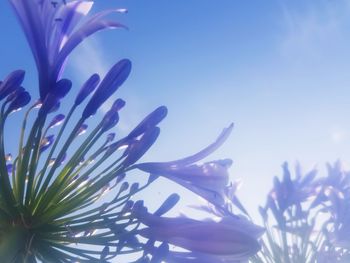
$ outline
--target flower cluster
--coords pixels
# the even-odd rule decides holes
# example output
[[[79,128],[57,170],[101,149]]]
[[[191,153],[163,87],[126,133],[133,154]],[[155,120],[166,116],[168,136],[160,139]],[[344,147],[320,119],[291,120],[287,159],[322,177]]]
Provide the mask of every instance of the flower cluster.
[[[343,170],[339,162],[332,165],[328,165],[328,177],[317,179],[317,171],[314,169],[303,175],[299,165],[296,166],[296,175],[293,180],[286,162],[283,166],[283,177],[282,182],[275,176],[274,186],[269,195],[265,206],[260,208],[260,212],[264,221],[266,230],[266,238],[260,255],[256,258],[256,262],[288,262],[292,263],[303,262],[311,263],[316,262],[328,263],[337,262],[348,262],[350,258],[350,201],[349,188],[350,173]]]
[[[312,206],[322,206],[322,213],[326,214],[326,219],[322,226],[322,230],[325,236],[324,240],[320,248],[321,254],[319,258],[321,263],[321,257],[329,258],[327,262],[345,262],[350,260],[350,172],[343,169],[339,161],[332,165],[328,165],[328,176],[320,180],[321,181],[322,186]]]
[[[159,123],[167,116],[167,107],[160,106],[148,115],[123,138],[110,131],[119,123],[120,113],[126,102],[119,97],[95,127],[87,127],[87,120],[94,116],[103,103],[126,81],[131,70],[131,62],[125,58],[116,63],[103,78],[94,73],[82,86],[70,108],[64,113],[59,105],[74,85],[72,81],[63,77],[65,63],[70,53],[87,37],[100,30],[111,28],[126,28],[108,16],[114,13],[126,13],[125,9],[104,10],[86,19],[94,1],[10,0],[28,41],[37,67],[40,98],[30,105],[31,96],[22,86],[25,74],[23,70],[13,71],[0,82],[0,99],[2,103],[0,117],[0,255],[2,262],[102,262],[108,262],[121,255],[131,253],[138,257],[135,262],[244,262],[261,248],[258,239],[264,231],[244,217],[239,217],[229,209],[233,203],[241,207],[237,199],[230,195],[228,168],[232,163],[229,159],[197,163],[214,151],[226,140],[232,129],[232,125],[225,129],[215,142],[194,155],[176,161],[140,163],[142,157],[155,142],[160,132]],[[182,217],[172,218],[162,216],[176,204],[180,197],[176,193],[167,198],[157,211],[150,213],[141,201],[132,201],[133,196],[152,184],[160,175],[199,195],[211,204],[211,210],[220,220],[200,220]],[[10,114],[26,107],[18,141],[18,151],[10,153],[6,150],[5,124]],[[150,175],[143,185],[129,180],[127,175],[133,170]],[[109,191],[112,199],[101,198]],[[10,137],[12,145],[17,141]]]

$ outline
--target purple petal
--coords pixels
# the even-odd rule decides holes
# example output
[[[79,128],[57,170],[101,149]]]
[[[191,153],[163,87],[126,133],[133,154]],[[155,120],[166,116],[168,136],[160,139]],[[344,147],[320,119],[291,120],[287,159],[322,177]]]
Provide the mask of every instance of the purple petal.
[[[108,28],[112,29],[117,28],[126,28],[125,26],[117,22],[113,21],[99,19],[97,20],[91,20],[82,25],[79,29],[74,32],[69,38],[59,54],[55,62],[55,65],[53,71],[54,76],[58,76],[61,68],[64,62],[68,56],[72,51],[74,49],[86,38],[91,35],[97,32]]]
[[[189,156],[185,158],[173,161],[160,163],[157,163],[157,165],[162,165],[165,167],[174,166],[172,165],[181,166],[185,166],[196,162],[201,160],[209,155],[219,148],[226,140],[230,134],[233,128],[233,124],[232,124],[227,128],[225,128],[216,140],[216,141],[205,148],[199,152],[191,156]],[[142,165],[143,167],[143,164],[139,164]]]
[[[155,175],[159,175],[167,178],[179,184],[200,196],[213,204],[221,206],[225,203],[225,187],[227,186],[229,179],[229,175],[227,170],[232,161],[230,160],[219,160],[205,163],[201,165],[192,165],[183,167],[171,166],[167,167],[155,165],[143,166],[143,164],[135,165],[140,169]]]
[[[47,84],[51,82],[48,80],[49,72],[49,63],[47,54],[47,50],[45,34],[44,25],[49,23],[46,19],[51,16],[47,13],[45,15],[41,15],[40,10],[40,4],[32,1],[14,0],[10,0],[20,22],[30,47],[32,52],[38,69],[40,86],[40,93],[41,99],[44,99],[48,91],[47,90],[49,86]]]
[[[47,36],[48,35],[52,34],[51,39],[50,51],[51,55],[51,61],[54,61],[55,57],[64,45],[67,40],[67,36],[69,36],[82,18],[88,14],[91,9],[93,2],[81,1],[74,1],[60,6],[57,10],[55,17],[54,26],[51,26],[56,30],[51,30],[54,32],[48,32]]]
[[[139,233],[143,237],[169,243],[193,252],[219,256],[229,256],[238,260],[246,259],[258,252],[260,246],[248,223],[235,222],[231,221],[228,222],[224,220],[219,222],[211,221],[200,221],[182,217],[176,218],[159,217],[148,213],[144,210],[139,209],[140,213],[136,215],[140,221],[148,227],[140,230]]]
[[[208,201],[216,205],[223,205],[225,202],[225,187],[227,186],[229,177],[227,169],[232,163],[232,161],[227,159],[210,162],[205,163],[201,165],[196,165],[192,163],[205,157],[220,146],[226,139],[230,133],[234,125],[230,125],[229,128],[224,129],[224,130],[216,141],[198,153],[183,159],[177,160],[177,161],[154,163],[143,163],[135,165],[136,168],[154,175],[157,175],[165,177],[181,185],[202,197]]]

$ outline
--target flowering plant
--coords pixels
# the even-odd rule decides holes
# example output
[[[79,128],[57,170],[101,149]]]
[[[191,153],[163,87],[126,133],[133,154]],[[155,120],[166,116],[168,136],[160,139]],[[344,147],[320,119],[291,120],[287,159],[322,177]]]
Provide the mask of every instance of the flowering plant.
[[[254,259],[255,262],[285,262],[292,263],[305,262],[309,263],[318,262],[326,263],[339,262],[349,262],[350,258],[350,246],[349,217],[350,201],[349,191],[350,173],[345,171],[341,166],[339,161],[333,165],[328,165],[328,177],[317,179],[317,170],[313,169],[303,175],[299,164],[295,167],[296,175],[293,179],[289,170],[287,163],[283,164],[283,178],[281,181],[275,176],[273,189],[269,193],[265,207],[260,207],[260,211],[266,230],[266,236],[262,244],[262,250]]]
[[[100,120],[96,115],[99,109],[126,81],[131,71],[132,65],[130,60],[122,59],[113,65],[104,77],[94,74],[87,79],[77,93],[72,81],[64,77],[65,65],[72,51],[89,36],[106,29],[127,28],[109,16],[127,13],[125,9],[104,10],[89,16],[94,1],[82,0],[9,0],[21,25],[34,58],[38,75],[39,98],[31,104],[31,95],[22,85],[25,75],[24,70],[15,70],[4,77],[0,84],[0,262],[122,262],[126,253],[133,256],[127,259],[135,263],[158,262],[181,263],[238,263],[247,262],[272,263],[350,262],[350,173],[342,168],[339,162],[328,166],[328,177],[318,178],[316,168],[304,174],[297,164],[294,178],[291,174],[287,163],[283,164],[283,180],[275,177],[265,205],[259,209],[264,227],[255,224],[236,194],[239,183],[230,181],[228,170],[232,163],[229,159],[200,162],[220,147],[234,129],[232,124],[225,128],[215,141],[200,151],[181,159],[165,162],[142,162],[142,158],[156,141],[160,133],[159,123],[167,116],[167,108],[162,105],[150,113],[133,129],[124,136],[117,136],[112,130],[119,122],[121,112],[126,102],[118,97]],[[151,186],[160,176],[185,188],[206,201],[206,205],[194,206],[211,217],[207,219],[190,218],[186,216],[170,217],[166,215],[179,201],[180,195],[175,193],[161,201],[157,210],[151,212],[147,208],[147,200],[138,200],[136,194]],[[18,140],[7,135],[7,121],[13,114],[21,109],[25,110]],[[67,111],[59,106],[69,92],[76,97]],[[8,141],[13,145],[18,141],[16,151],[8,152]],[[87,124],[90,118],[95,118],[97,124],[90,129]],[[140,174],[139,181],[132,180],[131,173]]]
[[[104,10],[86,19],[94,1],[9,0],[18,18],[30,47],[37,67],[40,98],[30,105],[31,96],[22,86],[25,74],[24,70],[14,70],[0,82],[0,99],[2,103],[0,115],[0,257],[2,262],[108,262],[125,254],[136,254],[135,262],[238,262],[245,261],[260,249],[258,240],[263,230],[244,218],[233,213],[231,207],[235,203],[228,196],[230,187],[227,169],[231,165],[231,160],[220,160],[197,164],[201,160],[217,149],[225,140],[232,130],[232,125],[225,129],[215,142],[196,154],[175,161],[139,163],[141,158],[155,142],[160,132],[158,125],[167,115],[167,107],[161,106],[148,115],[126,136],[118,139],[114,133],[105,134],[118,124],[120,112],[125,105],[125,101],[119,98],[94,128],[88,129],[86,121],[94,116],[103,103],[126,81],[131,70],[131,62],[125,58],[116,63],[102,79],[95,73],[81,87],[70,109],[64,112],[59,105],[74,85],[70,80],[63,77],[65,64],[71,52],[87,37],[102,29],[126,28],[122,24],[108,17],[112,14],[125,13],[125,9]],[[186,188],[207,200],[211,205],[212,212],[220,220],[200,220],[183,217],[163,217],[181,198],[176,194],[171,195],[155,212],[149,213],[142,200],[132,201],[133,196],[151,185],[160,175]],[[20,132],[17,152],[8,153],[4,144],[8,139],[5,135],[7,118],[22,108],[26,108]],[[128,175],[132,171],[149,174],[148,180],[143,186],[136,182],[131,184]],[[113,193],[113,198],[101,200],[106,191]],[[84,133],[88,133],[85,139],[77,140]]]

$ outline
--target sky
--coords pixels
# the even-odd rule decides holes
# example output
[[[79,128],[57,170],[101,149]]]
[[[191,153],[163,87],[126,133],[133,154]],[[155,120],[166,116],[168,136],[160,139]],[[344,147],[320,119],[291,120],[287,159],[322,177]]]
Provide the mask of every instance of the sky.
[[[174,1],[146,0],[95,0],[94,12],[109,7],[120,7],[129,9],[128,14],[120,14],[115,18],[128,26],[129,30],[104,31],[89,39],[73,53],[67,66],[65,76],[71,78],[76,88],[94,72],[104,74],[118,59],[129,58],[133,63],[132,74],[114,98],[120,97],[126,100],[127,104],[121,115],[121,122],[116,131],[122,133],[131,129],[148,113],[160,105],[166,105],[169,110],[168,116],[161,124],[161,136],[143,160],[168,161],[195,153],[215,140],[223,128],[234,122],[235,128],[226,143],[206,160],[231,158],[234,162],[230,170],[231,180],[241,180],[242,186],[238,194],[242,202],[258,221],[257,207],[264,204],[266,195],[271,187],[273,175],[281,175],[281,164],[285,161],[289,162],[291,170],[298,161],[305,172],[317,165],[322,176],[325,171],[325,163],[340,159],[345,166],[350,165],[350,53],[350,3],[345,0],[265,0],[178,0]],[[0,1],[0,79],[12,70],[22,68],[26,70],[25,87],[37,96],[37,82],[34,62],[19,26],[7,1]],[[172,183],[162,180],[155,185],[157,196],[151,192],[144,194],[152,202],[160,195],[165,197],[175,189]],[[101,109],[100,116],[108,108],[109,102]],[[8,128],[15,127],[15,121],[11,121]],[[189,194],[187,203],[195,202]]]

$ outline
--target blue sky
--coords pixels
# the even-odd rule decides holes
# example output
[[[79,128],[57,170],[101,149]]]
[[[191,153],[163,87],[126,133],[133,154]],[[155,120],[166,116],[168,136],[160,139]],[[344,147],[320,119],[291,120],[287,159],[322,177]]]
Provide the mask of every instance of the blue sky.
[[[159,105],[168,105],[169,115],[161,125],[162,133],[160,139],[144,160],[172,160],[195,152],[213,141],[223,128],[234,122],[236,127],[225,145],[208,159],[231,158],[235,161],[230,171],[232,180],[241,179],[243,184],[239,194],[243,202],[255,216],[257,204],[262,204],[271,185],[273,176],[281,173],[280,165],[287,160],[292,167],[298,159],[306,171],[317,164],[322,174],[325,162],[340,159],[350,165],[350,75],[348,71],[350,62],[350,3],[344,0],[296,1],[278,0],[261,1],[203,0],[150,1],[142,0],[100,0],[95,3],[95,11],[108,7],[127,7],[130,13],[121,15],[117,19],[129,26],[130,30],[108,31],[100,33],[84,43],[71,57],[66,73],[78,87],[91,73],[97,72],[103,74],[117,60],[126,57],[133,61],[132,75],[116,96],[124,98],[127,102],[118,132],[125,132],[138,122],[142,117]],[[24,84],[34,95],[37,91],[35,67],[29,50],[10,7],[6,1],[0,1],[0,30],[1,34],[0,55],[0,79],[13,69],[24,68],[28,73]],[[162,180],[157,186],[162,194],[172,193],[171,185]]]

